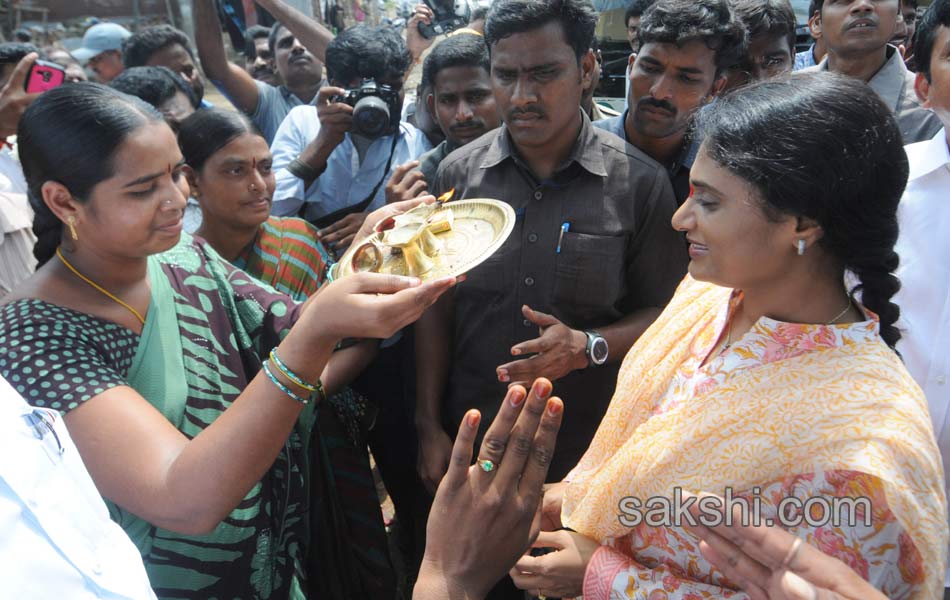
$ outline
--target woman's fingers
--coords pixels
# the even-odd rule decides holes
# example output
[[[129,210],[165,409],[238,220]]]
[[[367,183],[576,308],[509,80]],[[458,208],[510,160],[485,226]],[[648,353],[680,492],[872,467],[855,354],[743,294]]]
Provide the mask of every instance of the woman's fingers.
[[[708,541],[712,539],[725,540],[713,532],[710,532],[712,536],[701,541],[699,546],[701,554],[711,563],[719,569],[725,577],[734,582],[754,600],[770,600],[766,591],[767,585],[763,587],[756,582],[744,577],[742,572],[734,563],[738,558],[738,556],[721,552],[713,547]]]
[[[414,277],[406,277],[397,275],[361,272],[342,279],[341,282],[348,282],[352,287],[352,292],[362,294],[396,294],[401,291],[420,287],[421,280]]]
[[[704,536],[701,548],[705,547],[713,551],[706,555],[709,560],[724,571],[730,579],[738,583],[748,592],[752,594],[752,588],[756,588],[764,593],[767,588],[772,571],[768,568],[747,554],[740,548],[713,530],[707,529],[708,535]]]
[[[433,204],[437,199],[431,195],[427,195],[420,197],[393,203],[379,210],[382,211],[386,211],[386,215],[381,215],[380,219],[385,218],[383,217],[405,212],[421,204]]]
[[[487,430],[478,453],[476,465],[479,469],[481,475],[479,479],[482,484],[486,486],[490,484],[496,475],[495,471],[502,462],[512,430],[522,411],[528,393],[522,386],[514,386],[508,390],[497,415]]]
[[[728,525],[721,521],[697,527],[689,527],[702,541],[700,548],[709,561],[721,569],[727,577],[737,582],[756,600],[769,598],[770,583],[777,574],[781,574],[780,587],[797,590],[808,595],[782,593],[784,598],[808,598],[814,589],[845,598],[862,598],[883,600],[884,596],[841,561],[804,542],[797,542],[795,536],[779,527],[762,525],[743,526],[741,507],[733,506],[732,524]],[[694,505],[690,511],[695,517],[699,517],[700,506]],[[808,582],[808,586],[802,586],[800,580]]]
[[[417,289],[412,291],[415,295],[414,301],[417,311],[412,321],[414,321],[445,292],[459,283],[465,280],[465,275],[457,277],[444,277],[430,281],[425,283]]]
[[[524,468],[519,484],[520,492],[531,502],[540,502],[543,491],[543,485],[546,479],[555,448],[557,435],[562,422],[564,406],[560,398],[554,397],[548,399],[533,441],[531,453]]]
[[[552,548],[560,550],[566,548],[568,543],[570,542],[570,537],[563,531],[558,531],[554,532],[541,532],[531,546],[534,548]]]
[[[392,333],[405,326],[418,320],[427,309],[444,293],[457,283],[463,280],[462,278],[447,277],[427,282],[413,289],[403,289],[390,296],[380,296],[373,300],[383,306],[380,316],[382,322],[393,328]]]
[[[472,457],[473,447],[481,417],[479,411],[473,409],[468,411],[462,419],[452,450],[450,459],[446,473],[443,478],[440,486],[450,492],[464,484],[467,480]]]
[[[548,399],[553,391],[551,382],[543,378],[537,378],[531,387],[526,400],[524,408],[511,430],[510,437],[499,467],[496,482],[500,486],[512,485],[516,487],[523,474],[526,463],[534,448],[534,441],[542,416],[545,412]]]

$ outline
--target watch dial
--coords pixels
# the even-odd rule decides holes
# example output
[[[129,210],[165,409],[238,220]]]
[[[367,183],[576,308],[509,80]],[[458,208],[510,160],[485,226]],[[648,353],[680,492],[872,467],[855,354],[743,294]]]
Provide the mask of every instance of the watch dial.
[[[592,356],[596,362],[601,363],[607,359],[608,349],[606,341],[601,338],[595,341],[592,348]]]

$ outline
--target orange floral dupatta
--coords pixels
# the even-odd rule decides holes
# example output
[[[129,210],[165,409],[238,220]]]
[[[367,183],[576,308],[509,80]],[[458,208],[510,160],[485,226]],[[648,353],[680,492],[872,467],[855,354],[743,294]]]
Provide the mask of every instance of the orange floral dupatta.
[[[925,399],[899,359],[877,335],[877,320],[836,326],[790,325],[812,333],[808,343],[797,342],[797,351],[774,356],[774,352],[788,347],[787,340],[774,340],[771,359],[754,366],[739,368],[689,389],[690,397],[668,398],[679,369],[690,359],[701,339],[710,348],[718,337],[732,290],[698,282],[687,276],[666,309],[624,359],[613,400],[586,454],[570,475],[562,512],[564,525],[605,544],[632,532],[618,519],[621,498],[673,497],[675,487],[693,493],[704,491],[721,495],[727,486],[740,491],[800,473],[839,470],[864,472],[881,480],[888,506],[919,552],[925,573],[922,587],[930,598],[942,596],[947,547],[947,516],[942,470]],[[865,328],[865,337],[839,338],[839,343],[824,343],[819,338],[849,327]],[[729,352],[742,352],[739,342]]]

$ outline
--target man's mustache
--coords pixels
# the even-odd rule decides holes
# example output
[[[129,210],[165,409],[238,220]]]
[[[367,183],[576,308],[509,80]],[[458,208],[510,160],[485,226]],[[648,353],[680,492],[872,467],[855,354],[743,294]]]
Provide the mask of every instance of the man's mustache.
[[[471,120],[469,121],[452,123],[449,128],[451,132],[464,132],[468,131],[481,130],[486,128],[484,121],[480,120]]]
[[[546,115],[544,110],[539,106],[528,106],[530,107],[512,109],[508,113],[509,120],[524,116],[535,116],[539,118],[544,118]]]
[[[640,100],[637,104],[638,109],[646,107],[650,107],[662,110],[668,112],[672,116],[676,116],[677,110],[670,102],[663,100],[658,100],[652,97],[648,97]]]

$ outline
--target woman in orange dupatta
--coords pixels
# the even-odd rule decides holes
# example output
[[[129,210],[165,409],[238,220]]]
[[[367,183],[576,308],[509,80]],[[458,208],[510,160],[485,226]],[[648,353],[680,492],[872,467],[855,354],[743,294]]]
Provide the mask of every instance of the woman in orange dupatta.
[[[762,519],[774,519],[800,540],[843,562],[890,598],[942,598],[948,535],[942,469],[924,397],[892,349],[901,335],[894,325],[900,310],[890,300],[900,285],[896,278],[897,207],[909,171],[899,131],[889,111],[866,85],[826,72],[767,81],[721,99],[698,116],[704,141],[691,173],[692,194],[672,219],[690,243],[690,272],[664,312],[626,356],[611,405],[586,454],[564,482],[547,491],[544,508],[547,529],[569,528],[541,534],[534,546],[556,549],[543,557],[524,556],[510,573],[520,587],[540,596],[571,597],[583,594],[584,599],[769,597],[754,583],[769,566],[746,557],[731,564],[723,547],[701,552],[696,531],[675,522],[650,526],[634,508],[652,499],[704,493],[759,498]],[[813,506],[805,522],[800,511],[782,512],[792,519],[778,522],[779,503],[785,497],[812,499],[868,498],[871,505],[856,503],[856,522],[822,523],[821,506]],[[859,282],[861,304],[844,286],[846,271]],[[794,566],[801,542],[789,546],[784,564]]]

